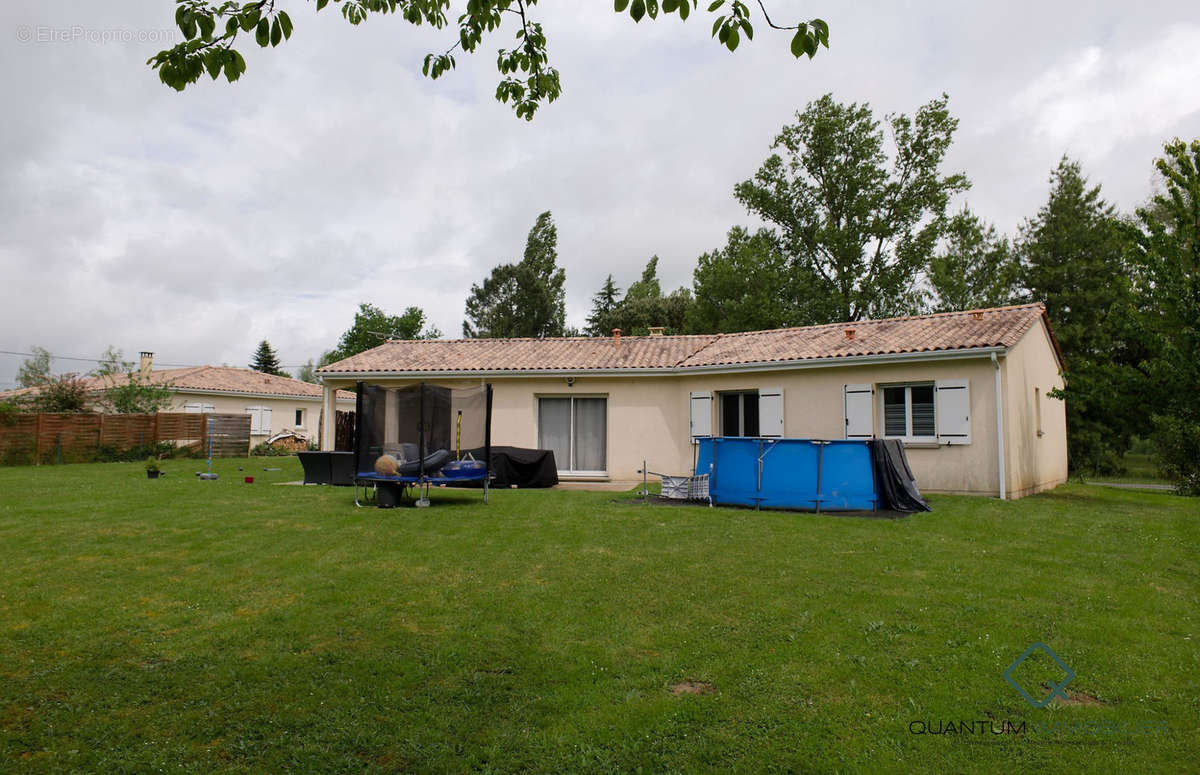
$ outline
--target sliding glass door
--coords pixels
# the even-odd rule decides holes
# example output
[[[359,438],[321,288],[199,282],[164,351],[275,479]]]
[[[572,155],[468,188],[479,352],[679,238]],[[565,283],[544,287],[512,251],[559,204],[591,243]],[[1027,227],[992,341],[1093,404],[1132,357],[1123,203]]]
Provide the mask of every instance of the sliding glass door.
[[[606,472],[607,400],[602,397],[569,397],[539,397],[538,418],[539,448],[553,450],[558,470],[564,473],[601,474]]]

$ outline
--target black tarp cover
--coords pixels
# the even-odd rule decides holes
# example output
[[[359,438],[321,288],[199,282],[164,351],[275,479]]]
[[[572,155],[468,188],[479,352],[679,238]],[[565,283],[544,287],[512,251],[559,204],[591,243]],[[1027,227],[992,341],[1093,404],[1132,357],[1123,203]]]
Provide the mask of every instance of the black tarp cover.
[[[870,445],[875,470],[877,490],[880,509],[908,513],[932,510],[920,494],[906,457],[902,443],[896,439],[872,439]]]
[[[551,487],[558,483],[557,467],[552,451],[504,446],[492,446],[489,469],[492,473],[492,486],[501,487],[540,488]],[[469,450],[473,458],[482,460],[485,453],[483,448]]]

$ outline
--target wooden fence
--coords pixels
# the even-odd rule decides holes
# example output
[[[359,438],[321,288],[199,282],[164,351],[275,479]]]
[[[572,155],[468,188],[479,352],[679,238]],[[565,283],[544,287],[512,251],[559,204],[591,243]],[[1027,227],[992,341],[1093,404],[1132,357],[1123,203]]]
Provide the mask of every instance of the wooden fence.
[[[247,414],[203,414],[187,413],[119,414],[88,413],[70,414],[37,413],[33,414],[13,414],[0,417],[0,465],[36,464],[62,462],[84,462],[165,443],[203,453],[208,450],[210,418],[212,429],[211,437],[214,456],[228,457],[248,455],[251,417]]]
[[[352,451],[354,447],[355,420],[356,416],[354,412],[346,411],[337,411],[335,417],[335,450],[342,451]]]

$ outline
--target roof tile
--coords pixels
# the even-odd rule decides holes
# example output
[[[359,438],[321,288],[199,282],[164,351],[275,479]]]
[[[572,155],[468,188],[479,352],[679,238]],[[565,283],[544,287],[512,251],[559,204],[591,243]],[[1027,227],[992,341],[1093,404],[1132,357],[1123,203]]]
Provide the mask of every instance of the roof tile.
[[[569,371],[640,369],[673,369],[976,348],[1013,345],[1046,312],[1043,303],[997,308],[740,333],[652,337],[588,338],[415,340],[395,340],[317,370],[324,375],[391,372],[404,373],[432,372]]]

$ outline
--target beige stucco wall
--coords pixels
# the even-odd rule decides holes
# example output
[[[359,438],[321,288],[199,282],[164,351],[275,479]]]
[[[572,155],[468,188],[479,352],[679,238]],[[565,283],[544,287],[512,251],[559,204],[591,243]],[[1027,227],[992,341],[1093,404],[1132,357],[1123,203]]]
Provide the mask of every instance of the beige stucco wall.
[[[318,439],[321,401],[320,397],[311,399],[275,397],[267,398],[248,395],[237,395],[206,393],[190,393],[181,391],[174,394],[170,407],[167,411],[183,412],[186,404],[201,404],[212,405],[214,413],[244,414],[249,407],[271,407],[271,434],[255,434],[250,441],[252,445],[266,440],[269,436],[286,430],[295,431],[311,439]],[[354,401],[338,401],[339,411],[354,410]],[[303,423],[298,425],[294,422],[296,409],[304,410]]]
[[[644,459],[652,471],[685,474],[693,467],[693,450],[689,436],[689,394],[694,391],[758,390],[779,387],[783,388],[785,436],[800,438],[837,439],[844,438],[843,391],[844,384],[881,384],[961,379],[968,380],[971,403],[971,442],[963,445],[908,445],[908,459],[922,491],[999,495],[999,479],[995,385],[995,366],[988,355],[890,363],[715,374],[691,374],[671,376],[623,377],[575,375],[570,386],[565,375],[548,377],[488,376],[493,388],[493,444],[538,447],[537,398],[545,396],[605,396],[608,400],[607,479],[636,480]],[[1037,325],[999,363],[1005,384],[1013,387],[1005,390],[1006,483],[1011,498],[1061,483],[1066,473],[1065,418],[1062,402],[1045,398],[1046,390],[1062,384],[1044,327]],[[1033,385],[1040,386],[1044,436],[1031,436]],[[874,431],[882,433],[882,393],[875,391]],[[479,384],[479,379],[428,379],[442,385]],[[417,380],[371,379],[372,384],[400,386]],[[331,386],[352,387],[354,382],[327,381]]]
[[[717,391],[782,387],[784,392],[784,415],[785,435],[798,438],[839,439],[844,437],[843,386],[847,384],[881,384],[959,379],[968,379],[971,399],[971,444],[950,446],[909,446],[905,452],[921,490],[998,495],[998,477],[993,369],[990,360],[983,358],[962,358],[951,360],[804,369],[784,372],[750,372],[739,375],[690,376],[682,380],[682,396],[685,400],[690,391]],[[882,435],[882,394],[876,389],[873,416],[876,435]],[[682,411],[685,430],[688,408],[684,399]]]
[[[1052,389],[1064,387],[1051,340],[1043,326],[1037,324],[1009,352],[1005,370],[1004,395],[1005,401],[1006,481],[1009,497],[1019,497],[1048,489],[1066,481],[1068,473],[1066,415],[1064,401],[1046,396]]]

